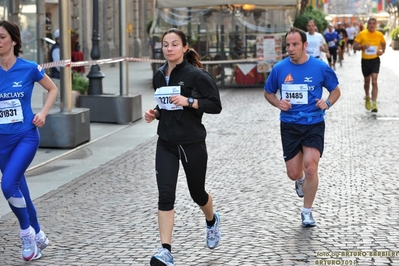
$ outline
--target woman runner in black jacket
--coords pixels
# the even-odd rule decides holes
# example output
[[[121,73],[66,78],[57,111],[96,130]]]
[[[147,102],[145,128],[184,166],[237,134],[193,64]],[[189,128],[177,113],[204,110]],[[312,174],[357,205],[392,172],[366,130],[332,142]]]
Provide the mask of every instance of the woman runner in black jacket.
[[[219,229],[220,217],[213,209],[212,196],[205,191],[205,181],[207,164],[206,135],[206,130],[202,122],[203,113],[218,114],[222,109],[218,87],[210,74],[204,70],[197,53],[192,49],[188,48],[187,37],[180,29],[172,28],[165,32],[162,38],[162,50],[166,61],[153,76],[153,84],[155,91],[154,96],[158,104],[155,109],[145,111],[145,119],[148,124],[155,119],[159,120],[157,132],[159,136],[156,151],[155,167],[159,195],[158,210],[158,223],[162,247],[151,259],[151,266],[164,265],[174,265],[171,249],[172,234],[174,222],[174,210],[175,196],[179,166],[181,160],[184,169],[191,197],[199,205],[205,216],[207,232],[206,241],[208,247],[212,249],[216,247],[220,240],[220,233]]]

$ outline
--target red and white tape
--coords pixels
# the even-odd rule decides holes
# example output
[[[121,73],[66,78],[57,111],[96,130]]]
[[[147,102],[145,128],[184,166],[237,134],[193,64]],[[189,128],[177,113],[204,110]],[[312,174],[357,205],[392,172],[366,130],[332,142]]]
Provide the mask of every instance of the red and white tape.
[[[113,63],[125,61],[132,62],[138,62],[159,63],[163,63],[167,60],[154,59],[142,58],[121,57],[117,58],[103,59],[98,60],[82,61],[74,62],[70,59],[63,60],[55,62],[50,62],[39,65],[43,68],[46,69],[54,67],[77,67],[84,66],[97,65]],[[221,60],[201,61],[201,63],[205,65],[208,64],[221,64],[244,63],[254,63],[261,62],[265,60],[274,60],[277,58],[274,56],[272,57],[250,58],[246,59],[226,60]]]

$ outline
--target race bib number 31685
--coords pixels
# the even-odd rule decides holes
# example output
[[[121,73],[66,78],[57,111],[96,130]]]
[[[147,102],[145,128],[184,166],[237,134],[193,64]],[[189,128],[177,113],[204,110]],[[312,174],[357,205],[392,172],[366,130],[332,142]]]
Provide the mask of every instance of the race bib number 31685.
[[[177,110],[181,110],[184,108],[181,106],[177,106],[172,103],[171,104],[170,97],[173,95],[180,95],[181,90],[181,86],[165,86],[157,89],[154,94],[154,97],[157,103],[159,108],[172,111]]]

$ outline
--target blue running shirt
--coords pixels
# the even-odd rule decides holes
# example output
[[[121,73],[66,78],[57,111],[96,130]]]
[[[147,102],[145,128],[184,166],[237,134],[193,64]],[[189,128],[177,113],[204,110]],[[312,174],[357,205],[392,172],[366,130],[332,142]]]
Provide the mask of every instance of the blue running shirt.
[[[35,127],[33,123],[34,114],[31,107],[31,101],[34,83],[40,81],[45,75],[44,70],[34,62],[25,60],[20,58],[17,58],[15,63],[7,72],[0,68],[0,134],[11,134],[25,131]]]
[[[338,80],[334,71],[323,61],[310,56],[307,62],[299,65],[292,63],[289,58],[285,58],[274,66],[267,80],[264,88],[266,92],[276,94],[279,90],[280,99],[284,99],[289,98],[293,107],[287,111],[281,111],[279,119],[283,122],[297,124],[315,124],[324,120],[324,111],[316,106],[316,99],[322,99],[323,91],[323,86],[330,92],[338,86]]]

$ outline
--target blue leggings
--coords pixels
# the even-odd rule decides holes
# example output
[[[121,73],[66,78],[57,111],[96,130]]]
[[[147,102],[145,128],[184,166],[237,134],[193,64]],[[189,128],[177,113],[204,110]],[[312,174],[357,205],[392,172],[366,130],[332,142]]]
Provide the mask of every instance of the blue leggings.
[[[31,225],[35,230],[37,234],[40,230],[40,225],[39,225],[35,208],[31,199],[25,176],[25,172],[32,161],[33,160],[38,148],[40,140],[39,133],[37,127],[26,131],[14,134],[0,134],[0,169],[2,173],[2,179],[1,186],[3,194],[17,218],[20,224],[20,229],[27,229]],[[25,206],[21,203],[26,202]]]
[[[185,172],[189,191],[192,198],[199,206],[203,206],[207,204],[209,197],[208,193],[205,190],[205,181],[208,157],[206,147],[205,141],[197,143],[177,145],[165,141],[159,138],[157,143],[156,158],[156,174],[159,196],[158,209],[162,211],[169,211],[174,209],[175,197],[178,176],[179,168],[179,161],[181,161]]]

